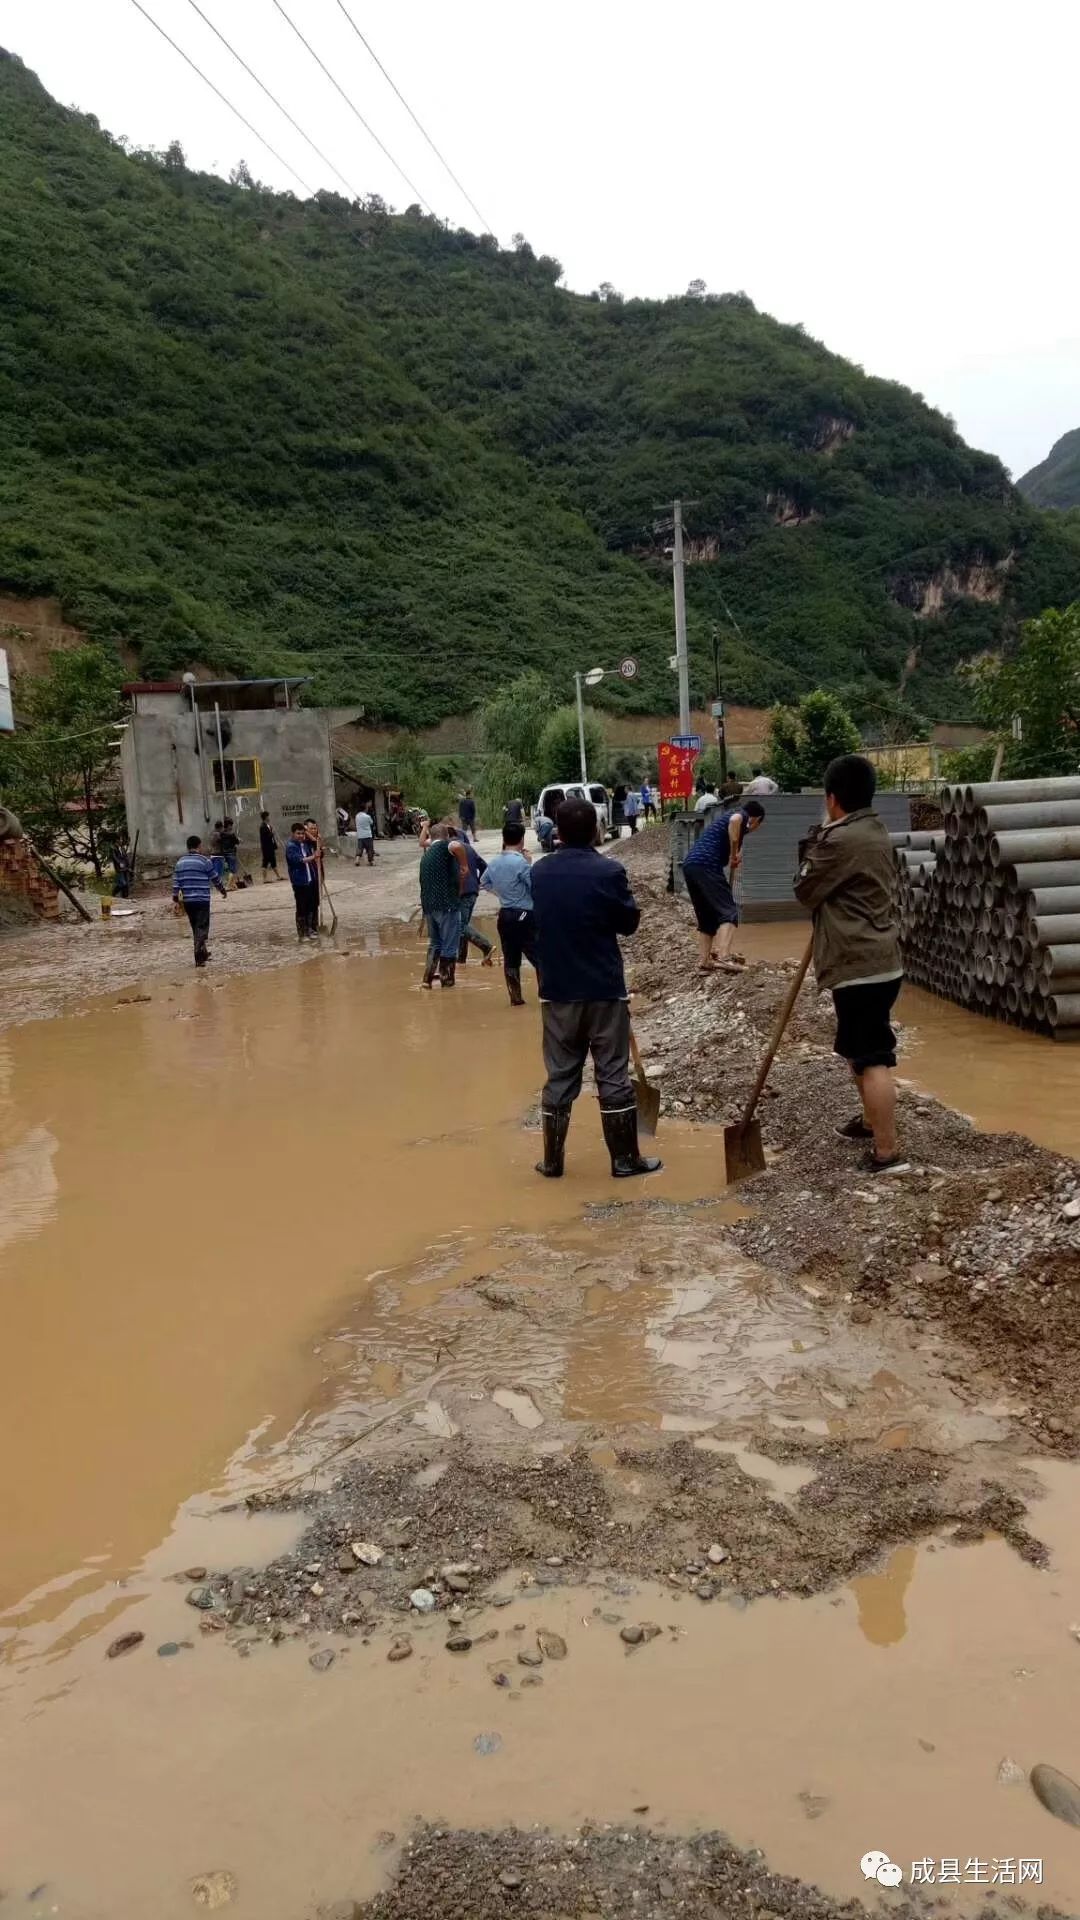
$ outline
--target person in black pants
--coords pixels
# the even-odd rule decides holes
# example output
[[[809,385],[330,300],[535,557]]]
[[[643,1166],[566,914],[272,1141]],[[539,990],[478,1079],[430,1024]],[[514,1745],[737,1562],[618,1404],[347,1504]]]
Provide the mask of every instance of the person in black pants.
[[[658,1170],[662,1163],[639,1153],[636,1102],[629,1075],[630,1014],[618,936],[634,934],[641,918],[622,862],[597,852],[598,819],[592,803],[583,799],[564,801],[557,811],[558,849],[531,870],[547,1081],[542,1096],[544,1158],[536,1169],[546,1177],[561,1177],[572,1104],[580,1092],[585,1062],[591,1054],[613,1178],[623,1178]]]
[[[202,841],[198,835],[187,837],[187,852],[176,861],[173,879],[173,906],[179,908],[181,902],[192,932],[195,964],[198,968],[204,967],[209,957],[207,944],[210,924],[210,890],[213,885],[227,900],[227,891],[211,860],[201,852]]]
[[[286,844],[286,857],[290,881],[293,885],[297,934],[299,939],[319,938],[319,849],[309,837],[305,823],[298,822],[293,825],[290,837]]]
[[[481,888],[495,893],[499,903],[497,926],[503,958],[504,975],[511,1005],[517,1007],[525,1004],[521,988],[521,960],[526,959],[536,968],[535,929],[531,884],[531,860],[524,850],[525,826],[520,824],[503,826],[503,851],[489,862],[480,880]]]

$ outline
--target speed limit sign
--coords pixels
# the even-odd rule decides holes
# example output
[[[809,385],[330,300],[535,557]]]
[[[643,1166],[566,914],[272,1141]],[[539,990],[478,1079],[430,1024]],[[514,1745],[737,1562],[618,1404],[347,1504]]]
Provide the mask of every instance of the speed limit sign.
[[[620,661],[618,671],[621,677],[627,680],[631,680],[636,677],[638,670],[637,661],[630,656]]]

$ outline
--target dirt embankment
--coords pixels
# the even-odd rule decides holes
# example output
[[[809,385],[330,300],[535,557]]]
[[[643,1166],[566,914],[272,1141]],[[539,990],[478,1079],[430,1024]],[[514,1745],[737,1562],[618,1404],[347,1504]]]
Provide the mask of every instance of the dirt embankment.
[[[835,1129],[854,1109],[847,1069],[832,1053],[831,1002],[813,991],[812,977],[804,989],[759,1110],[770,1169],[739,1189],[753,1217],[732,1227],[733,1238],[775,1271],[815,1283],[849,1303],[856,1322],[884,1308],[923,1325],[939,1320],[1012,1395],[1016,1418],[1042,1447],[1072,1456],[1080,1449],[1080,1170],[1074,1161],[1041,1149],[1020,1134],[985,1134],[931,1098],[901,1089],[898,1121],[912,1173],[883,1181],[858,1174],[859,1148],[836,1138]],[[619,847],[644,910],[631,972],[640,1037],[669,1109],[705,1121],[732,1120],[745,1099],[795,964],[753,967],[746,975],[697,976],[690,958],[693,934],[687,907],[666,891],[666,854],[655,835]]]

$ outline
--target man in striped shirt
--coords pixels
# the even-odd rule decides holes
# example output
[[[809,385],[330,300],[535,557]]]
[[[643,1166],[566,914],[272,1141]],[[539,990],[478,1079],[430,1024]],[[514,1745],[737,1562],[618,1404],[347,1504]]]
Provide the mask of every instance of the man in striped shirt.
[[[210,887],[215,886],[223,898],[227,899],[226,889],[211,860],[201,852],[202,841],[198,835],[192,835],[187,838],[187,853],[176,861],[173,880],[173,901],[175,907],[181,900],[192,931],[195,967],[204,967],[209,957],[207,945],[210,922]]]

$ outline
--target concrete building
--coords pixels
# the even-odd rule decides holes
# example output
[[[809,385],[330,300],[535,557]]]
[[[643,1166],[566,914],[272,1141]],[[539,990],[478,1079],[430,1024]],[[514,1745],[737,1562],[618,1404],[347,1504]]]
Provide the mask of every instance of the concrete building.
[[[189,676],[172,683],[130,683],[123,689],[131,702],[131,720],[122,737],[121,764],[129,836],[139,835],[139,861],[173,861],[184,849],[189,835],[198,834],[208,842],[215,823],[228,814],[236,824],[248,867],[258,859],[260,810],[267,809],[280,839],[285,839],[294,820],[313,816],[329,839],[336,833],[331,727],[342,718],[337,710],[300,707],[296,696],[305,682],[294,679],[199,682]]]

